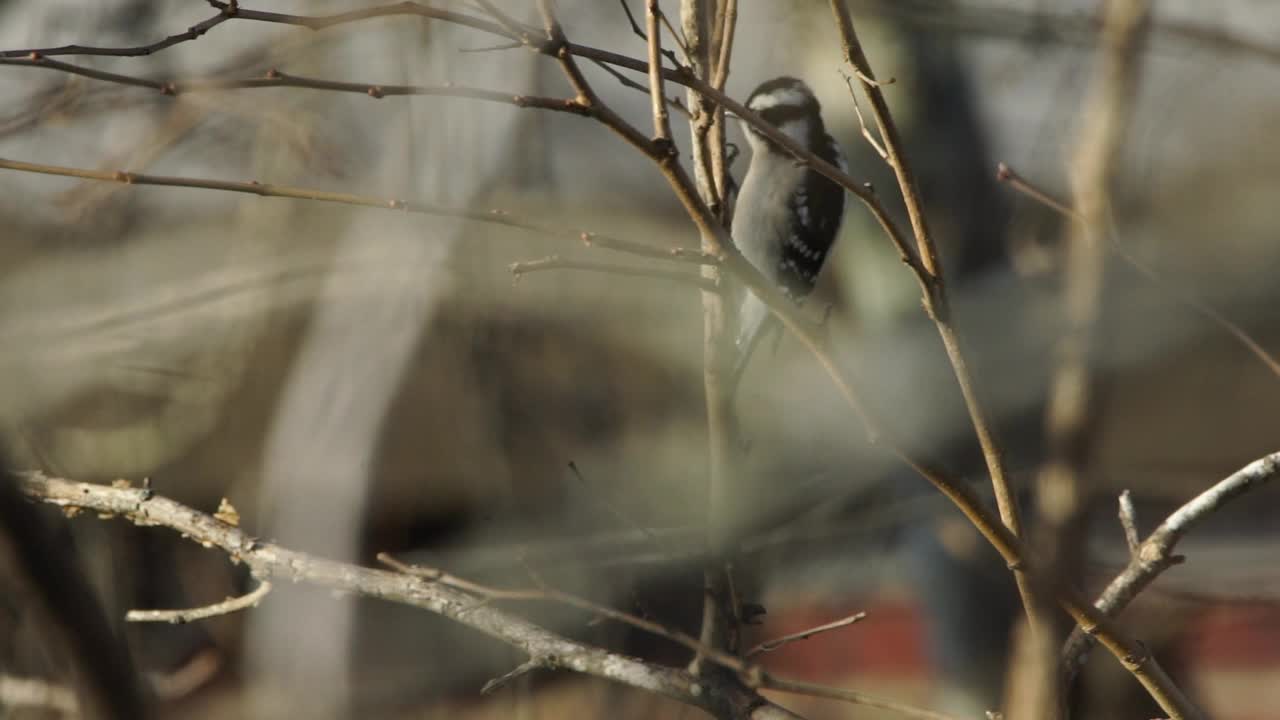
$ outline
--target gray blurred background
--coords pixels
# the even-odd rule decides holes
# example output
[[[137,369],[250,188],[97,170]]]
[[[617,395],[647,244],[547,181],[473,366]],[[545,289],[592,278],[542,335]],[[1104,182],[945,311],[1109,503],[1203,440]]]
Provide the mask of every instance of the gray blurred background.
[[[525,584],[520,558],[553,573],[557,583],[639,613],[695,622],[706,460],[699,295],[691,285],[581,271],[542,271],[513,282],[508,264],[549,255],[650,266],[653,262],[494,224],[183,188],[134,187],[5,171],[0,176],[0,433],[21,467],[83,481],[148,478],[159,492],[208,511],[228,497],[251,532],[315,554],[366,563],[384,549],[495,583]],[[1143,526],[1248,461],[1276,449],[1280,377],[1177,297],[1190,294],[1232,318],[1264,347],[1280,351],[1280,249],[1272,215],[1280,183],[1280,8],[1269,2],[1158,2],[1114,200],[1116,241],[1164,277],[1155,285],[1110,254],[1084,488],[1100,509],[1083,537],[1090,551],[1079,581],[1092,589],[1125,561],[1112,506],[1121,487],[1136,492]],[[36,68],[0,65],[0,158],[79,167],[294,185],[507,213],[574,234],[586,230],[665,247],[696,247],[697,235],[653,166],[607,131],[580,118],[453,98],[384,98],[275,87],[169,96]],[[1041,448],[1045,390],[1056,332],[1061,218],[993,180],[1000,160],[1060,197],[1095,46],[1095,2],[860,0],[849,4],[901,125],[952,280],[960,326],[1028,506]],[[884,639],[921,647],[905,672],[822,644],[801,667],[827,680],[971,714],[998,703],[1012,605],[1001,569],[984,568],[980,544],[926,485],[872,445],[817,364],[790,339],[754,360],[737,403],[745,442],[735,486],[734,529],[752,591],[770,610],[770,629],[786,626],[788,608],[908,607],[922,628]],[[476,688],[521,661],[513,652],[417,612],[281,587],[257,610],[197,627],[129,629],[130,646],[182,716],[598,717],[681,717],[674,705],[577,678],[537,678],[481,701]],[[570,93],[554,62],[520,49],[483,51],[495,38],[446,24],[395,16],[315,31],[238,20],[149,58],[63,57],[86,66],[148,77],[249,77],[269,70],[354,82],[467,85],[557,97]],[[865,210],[850,198],[843,234],[808,313],[826,313],[841,363],[911,448],[984,488],[984,469],[936,332],[920,311],[915,284]],[[1250,717],[1239,688],[1280,659],[1274,649],[1254,664],[1195,659],[1197,619],[1242,606],[1271,608],[1280,586],[1273,568],[1277,491],[1262,491],[1229,510],[1152,592],[1146,637],[1181,636],[1169,651],[1215,717]],[[806,78],[854,168],[901,215],[891,173],[860,137],[826,3],[743,1],[728,93],[743,99],[758,82],[785,73]],[[83,519],[67,524],[114,617],[133,607],[198,605],[244,591],[247,581],[222,558],[165,534]],[[0,48],[142,44],[182,30],[214,13],[202,3],[11,1],[0,3]],[[559,0],[570,39],[639,57],[645,50],[613,0]],[[11,594],[0,617],[0,669],[20,675],[56,675],[59,664],[30,628],[21,595]],[[672,663],[688,659],[663,644],[539,606],[527,612],[559,629]],[[589,65],[587,73],[608,103],[645,128],[649,99]],[[318,14],[366,6],[358,0],[271,4],[272,11]],[[879,717],[870,711],[819,705],[810,717]],[[1275,639],[1278,614],[1251,623]],[[535,19],[525,3],[507,2],[513,15]],[[1114,697],[1098,689],[1100,719]]]

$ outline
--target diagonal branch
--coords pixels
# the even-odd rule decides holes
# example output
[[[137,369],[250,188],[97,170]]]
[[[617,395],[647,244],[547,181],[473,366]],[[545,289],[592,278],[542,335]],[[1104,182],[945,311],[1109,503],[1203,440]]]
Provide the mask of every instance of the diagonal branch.
[[[1179,541],[1205,519],[1230,501],[1275,479],[1280,473],[1280,452],[1275,452],[1249,463],[1188,502],[1166,518],[1132,553],[1128,566],[1112,580],[1095,602],[1095,607],[1108,616],[1116,617],[1162,573],[1183,559],[1173,553]],[[1096,640],[1077,628],[1068,639],[1062,650],[1063,673],[1068,687],[1073,678],[1082,668],[1088,652]]]
[[[912,227],[920,264],[911,266],[920,285],[924,308],[936,325],[959,386],[988,470],[1001,519],[1014,536],[1022,537],[1023,530],[1016,500],[1005,466],[1003,456],[980,398],[952,318],[936,244],[931,234],[916,181],[905,155],[903,141],[891,114],[880,83],[876,80],[856,33],[845,0],[831,0],[831,6],[841,38],[845,59],[856,72],[871,106],[871,110],[881,136],[886,159],[895,173]],[[1015,571],[1015,577],[1025,613],[1033,628],[1039,627],[1029,581],[1023,573]]]
[[[552,600],[630,624],[696,648],[696,639],[655,623],[549,588],[529,590],[500,590],[457,578],[435,569],[406,566],[384,555],[378,557],[397,571],[378,570],[321,558],[254,537],[236,526],[142,488],[87,484],[30,473],[19,475],[19,489],[32,500],[69,510],[90,510],[102,518],[118,517],[140,527],[165,527],[192,541],[224,552],[231,561],[244,564],[255,576],[263,579],[278,578],[424,609],[494,638],[526,653],[531,660],[518,668],[521,673],[534,669],[569,670],[659,694],[707,711],[720,718],[739,720],[800,720],[797,716],[758,694],[756,687],[829,698],[887,709],[918,720],[954,720],[948,716],[858,692],[775,677],[724,653],[716,658],[750,676],[754,684],[695,677],[682,670],[651,664],[561,636],[511,613],[495,608],[490,600]]]
[[[375,570],[316,557],[252,537],[234,526],[144,489],[91,485],[31,474],[23,478],[22,490],[32,499],[64,508],[83,508],[122,517],[137,525],[167,527],[207,546],[215,547],[262,578],[281,577],[331,589],[422,608],[507,643],[542,661],[544,667],[580,672],[660,694],[699,707],[709,707],[709,699],[698,693],[696,680],[683,671],[651,665],[564,638],[520,618],[476,601],[475,596],[442,584],[389,571]]]
[[[1222,329],[1252,354],[1274,374],[1280,378],[1280,362],[1253,337],[1238,324],[1204,301],[1184,291],[1161,275],[1156,269],[1145,263],[1122,245],[1113,228],[1107,235],[1109,239],[1108,247],[1123,261],[1157,287]],[[996,179],[1055,211],[1073,222],[1082,222],[1081,215],[1071,206],[1055,197],[1002,162],[997,165]]]

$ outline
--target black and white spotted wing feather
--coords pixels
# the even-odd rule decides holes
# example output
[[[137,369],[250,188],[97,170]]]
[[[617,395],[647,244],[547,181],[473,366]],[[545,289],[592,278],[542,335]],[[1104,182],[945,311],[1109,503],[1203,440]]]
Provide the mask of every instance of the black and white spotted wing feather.
[[[840,227],[844,208],[844,192],[842,188],[816,171],[808,170],[796,192],[791,197],[791,226],[789,235],[782,247],[777,279],[780,288],[796,301],[801,301],[812,292],[827,256],[833,245]],[[828,162],[846,170],[843,157],[833,139],[827,135],[818,155]]]

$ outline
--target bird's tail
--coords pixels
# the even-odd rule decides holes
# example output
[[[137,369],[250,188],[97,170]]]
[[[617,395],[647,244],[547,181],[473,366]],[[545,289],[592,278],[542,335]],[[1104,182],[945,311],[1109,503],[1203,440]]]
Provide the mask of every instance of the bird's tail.
[[[737,320],[739,329],[735,345],[736,354],[727,385],[731,397],[736,390],[739,381],[744,373],[755,350],[766,336],[781,332],[782,326],[778,320],[760,299],[748,291],[740,308]]]

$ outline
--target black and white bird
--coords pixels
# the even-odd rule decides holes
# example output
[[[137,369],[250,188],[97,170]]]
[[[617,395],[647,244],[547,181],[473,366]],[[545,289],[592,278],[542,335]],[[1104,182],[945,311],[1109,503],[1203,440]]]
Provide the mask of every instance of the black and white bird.
[[[776,287],[799,304],[811,293],[840,228],[844,209],[844,191],[840,186],[799,162],[796,158],[747,122],[741,123],[752,154],[735,203],[731,230],[737,249]],[[787,136],[831,164],[846,170],[845,159],[836,142],[827,132],[821,116],[821,106],[810,88],[802,80],[783,76],[764,82],[749,96],[746,106]],[[737,318],[737,362],[732,377],[738,378],[762,336],[781,328],[760,298],[744,288]]]

